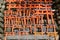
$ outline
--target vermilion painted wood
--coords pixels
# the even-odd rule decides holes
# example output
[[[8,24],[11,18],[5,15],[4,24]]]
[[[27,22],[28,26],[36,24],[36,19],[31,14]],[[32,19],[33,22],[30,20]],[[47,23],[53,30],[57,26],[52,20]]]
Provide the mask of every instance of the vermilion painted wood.
[[[51,35],[51,36],[55,36],[56,37],[57,36],[57,32],[56,32],[56,26],[54,25],[54,19],[53,19],[53,15],[55,14],[52,12],[52,10],[50,10],[51,9],[51,6],[48,4],[48,1],[49,3],[52,3],[52,0],[29,0],[30,3],[32,3],[32,1],[34,2],[45,2],[46,4],[45,5],[41,3],[41,4],[27,4],[26,1],[23,0],[5,0],[6,2],[10,2],[7,4],[7,6],[6,6],[8,10],[6,10],[4,11],[4,27],[5,27],[4,33],[5,32],[5,37],[9,35],[13,36],[17,34],[14,31],[15,28],[18,28],[18,30],[21,30],[22,29],[25,30],[26,27],[28,29],[29,28],[30,33],[32,33],[32,28],[34,28],[34,32],[33,32],[34,34],[33,35],[44,35],[45,32],[44,33],[42,28],[43,28],[44,20],[46,20],[47,21],[47,25],[46,25],[46,32],[49,37]],[[25,32],[23,31],[22,32],[20,31],[18,32],[18,35],[22,36],[22,35],[30,35],[29,32]],[[53,28],[54,30],[53,32],[48,32],[48,30],[49,28]],[[11,29],[12,31],[11,32],[7,32],[7,28],[13,28]],[[36,32],[36,29],[38,28],[41,29],[41,32]],[[18,2],[19,4],[15,4],[14,2]],[[25,2],[24,4],[21,4],[22,2]],[[46,19],[43,18],[46,16]],[[49,23],[52,22],[52,24]],[[5,38],[5,40],[8,40]],[[50,19],[51,21],[49,21]],[[14,8],[12,9],[12,8]],[[15,9],[13,10],[13,9]],[[44,15],[46,15],[44,16]],[[50,18],[50,17],[52,17]],[[34,25],[32,26],[32,25]],[[35,9],[34,9],[35,8]],[[50,15],[50,16],[49,16]]]

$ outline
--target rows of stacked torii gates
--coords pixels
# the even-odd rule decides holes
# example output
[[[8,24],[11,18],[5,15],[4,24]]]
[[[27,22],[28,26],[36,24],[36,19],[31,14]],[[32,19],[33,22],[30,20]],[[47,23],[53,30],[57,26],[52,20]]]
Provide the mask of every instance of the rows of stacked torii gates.
[[[5,0],[6,2],[5,6],[6,6],[4,13],[4,27],[5,31],[4,29],[5,36],[4,40],[12,40],[10,39],[14,40],[12,39],[19,40],[31,40],[29,39],[36,40],[46,40],[44,39],[48,40],[57,40],[57,38],[56,38],[58,34],[57,35],[56,28],[56,27],[53,17],[54,14],[51,7],[52,3],[52,0]],[[52,39],[53,37],[55,39]],[[16,38],[16,36],[17,36],[17,37]],[[50,38],[51,38],[51,39],[50,39]]]

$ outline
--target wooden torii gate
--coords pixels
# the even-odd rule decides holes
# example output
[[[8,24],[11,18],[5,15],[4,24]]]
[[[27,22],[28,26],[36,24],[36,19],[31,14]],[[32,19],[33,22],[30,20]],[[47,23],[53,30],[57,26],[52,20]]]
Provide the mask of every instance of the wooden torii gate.
[[[5,35],[5,39],[3,40],[7,40],[7,37],[10,36],[12,37],[10,38],[14,38],[11,36],[16,36],[17,35],[23,38],[22,36],[26,36],[24,37],[28,36],[26,39],[27,40],[30,40],[28,38],[30,34],[31,35],[38,36],[44,36],[45,38],[44,34],[45,35],[49,37],[54,37],[54,40],[56,40],[57,32],[56,33],[56,28],[53,17],[54,14],[51,9],[53,8],[51,8],[52,0],[5,0],[6,2],[6,10],[4,12],[4,26],[5,30],[4,31]],[[36,38],[33,39],[36,40]],[[49,40],[51,39],[46,39]],[[18,40],[20,40],[19,38]],[[31,36],[31,37],[32,37],[33,36]]]

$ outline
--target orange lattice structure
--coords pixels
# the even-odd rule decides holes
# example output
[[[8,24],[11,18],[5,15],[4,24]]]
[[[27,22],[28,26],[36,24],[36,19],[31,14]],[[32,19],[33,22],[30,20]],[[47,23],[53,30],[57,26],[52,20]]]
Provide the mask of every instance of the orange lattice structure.
[[[29,40],[29,39],[32,39],[33,40],[34,39],[35,40],[41,39],[41,40],[46,39],[46,40],[51,40],[52,38],[50,39],[50,38],[47,38],[47,37],[53,37],[54,38],[54,40],[56,40],[57,32],[56,32],[56,26],[55,26],[54,19],[53,19],[53,16],[54,14],[53,11],[51,9],[52,0],[5,0],[6,1],[6,10],[4,11],[4,27],[5,27],[4,33],[5,33],[5,39],[4,40],[9,40],[10,39],[11,40],[11,39],[16,39],[16,40]],[[7,30],[7,29],[9,29]],[[44,37],[44,38],[43,38]],[[46,37],[46,38],[45,38]]]

